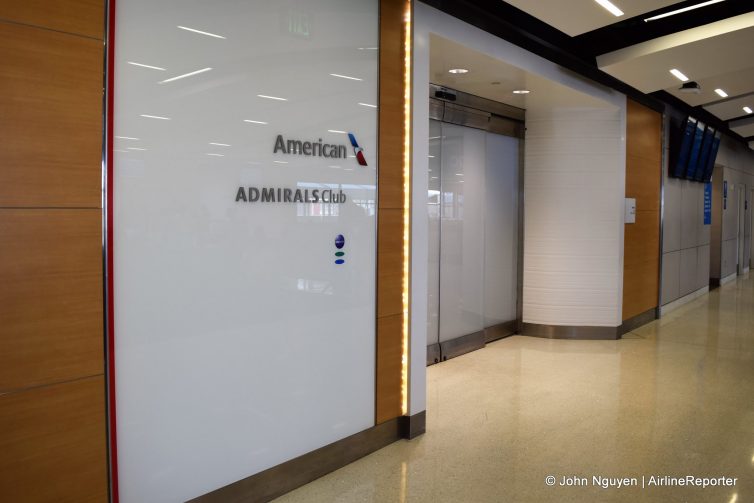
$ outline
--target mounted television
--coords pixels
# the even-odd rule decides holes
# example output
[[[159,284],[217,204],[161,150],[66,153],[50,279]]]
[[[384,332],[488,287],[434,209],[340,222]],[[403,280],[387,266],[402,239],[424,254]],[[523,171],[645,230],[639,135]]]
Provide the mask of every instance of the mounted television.
[[[714,136],[705,168],[703,177],[702,181],[706,183],[711,181],[712,176],[715,164],[716,157],[718,152],[721,140],[721,132],[717,131]]]
[[[697,120],[689,116],[682,125],[681,136],[679,140],[676,144],[679,148],[675,149],[674,156],[675,161],[670,170],[670,176],[678,178],[683,178],[686,172],[686,168],[696,132]]]
[[[698,120],[696,127],[690,152],[685,172],[683,176],[687,179],[693,180],[701,152],[704,134],[706,130],[706,125],[702,122]]]
[[[687,178],[698,182],[702,182],[706,168],[716,130],[709,126],[707,126],[703,138],[700,152],[697,164],[693,173],[689,172]]]

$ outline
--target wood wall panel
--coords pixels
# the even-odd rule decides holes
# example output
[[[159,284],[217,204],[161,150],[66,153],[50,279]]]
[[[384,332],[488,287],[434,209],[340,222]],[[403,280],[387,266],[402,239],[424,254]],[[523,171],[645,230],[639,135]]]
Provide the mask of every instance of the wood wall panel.
[[[103,0],[0,0],[0,19],[36,26],[68,33],[100,39],[104,39],[104,20],[105,12]]]
[[[106,427],[104,393],[104,376],[91,378],[9,394],[0,395],[0,488],[0,500],[11,503],[40,502],[107,502]]]
[[[0,392],[103,373],[103,328],[101,211],[97,209],[78,210],[18,209],[2,209],[0,213],[0,313]]]
[[[402,353],[401,340],[393,335],[401,332],[402,314],[392,316],[382,317],[377,320],[377,352],[379,356],[377,367],[377,380],[376,384],[379,391],[378,399],[379,406],[377,410],[376,423],[380,424],[401,415],[401,359]]]
[[[0,207],[101,207],[101,189],[103,65],[103,43],[99,41],[26,26],[0,22],[0,115],[3,121],[0,154]]]
[[[628,99],[627,105],[626,130],[626,197],[637,199],[637,209],[636,224],[625,224],[624,248],[623,321],[657,307],[659,294],[660,250],[660,214],[662,154],[662,115]]]
[[[378,277],[377,317],[391,316],[402,313],[403,309],[402,298],[403,258],[403,210],[391,209],[384,209],[380,211],[378,222],[378,246],[377,255]]]
[[[380,32],[379,147],[377,237],[377,328],[376,365],[376,423],[381,424],[402,414],[402,355],[404,314],[403,309],[403,275],[404,253],[403,249],[405,190],[403,176],[403,165],[405,122],[404,97],[405,93],[404,72],[405,59],[404,46],[405,14],[411,3],[406,0],[380,0]]]

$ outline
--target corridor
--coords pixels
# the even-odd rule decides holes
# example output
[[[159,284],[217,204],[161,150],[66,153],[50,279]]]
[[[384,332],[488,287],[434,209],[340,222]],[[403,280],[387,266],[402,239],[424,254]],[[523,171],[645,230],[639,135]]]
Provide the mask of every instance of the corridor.
[[[428,368],[427,434],[410,442],[402,440],[276,500],[282,503],[307,502],[592,502],[754,502],[754,279],[750,276],[726,285],[628,334],[620,341],[584,341],[552,340],[515,336],[490,344],[486,348]],[[686,476],[715,479],[726,476],[730,485],[680,487],[661,485]],[[605,485],[623,479],[623,487],[597,487],[594,477],[605,477]],[[563,478],[582,485],[560,486]],[[556,482],[551,488],[544,480],[554,475]]]

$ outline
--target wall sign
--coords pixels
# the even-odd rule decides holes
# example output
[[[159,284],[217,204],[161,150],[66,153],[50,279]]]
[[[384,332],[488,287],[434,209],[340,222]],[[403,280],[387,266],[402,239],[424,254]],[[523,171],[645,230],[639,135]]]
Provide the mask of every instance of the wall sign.
[[[712,200],[712,184],[708,181],[704,186],[704,225],[711,225]]]
[[[114,52],[112,174],[113,228],[114,348],[119,497],[120,502],[187,501],[375,425],[376,186],[377,156],[379,8],[378,0],[257,0],[204,2],[131,0],[116,3]]]

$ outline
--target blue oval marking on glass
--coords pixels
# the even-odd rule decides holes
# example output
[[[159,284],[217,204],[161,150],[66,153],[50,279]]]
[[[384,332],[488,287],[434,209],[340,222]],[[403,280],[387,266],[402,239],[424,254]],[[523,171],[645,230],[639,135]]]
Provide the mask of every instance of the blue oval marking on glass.
[[[342,265],[340,264],[344,264],[345,260],[341,259],[339,259],[335,261],[335,264]]]
[[[335,240],[335,244],[336,248],[341,249],[345,244],[345,240],[344,236],[340,234],[336,236]]]

